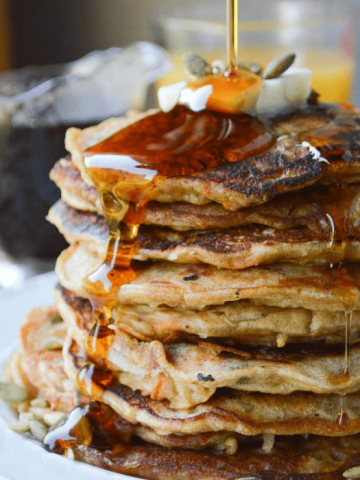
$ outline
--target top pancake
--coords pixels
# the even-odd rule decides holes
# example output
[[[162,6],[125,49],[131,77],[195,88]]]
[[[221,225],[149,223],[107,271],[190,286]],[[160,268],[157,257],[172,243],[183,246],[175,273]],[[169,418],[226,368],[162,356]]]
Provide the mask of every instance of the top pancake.
[[[343,182],[354,183],[360,180],[360,165],[357,140],[360,116],[359,112],[353,108],[343,108],[332,105],[309,105],[306,109],[293,112],[287,116],[282,116],[271,120],[271,127],[277,140],[268,151],[257,154],[236,162],[225,162],[217,167],[207,169],[193,176],[183,176],[169,177],[155,188],[150,199],[165,202],[184,201],[196,204],[205,204],[213,201],[222,204],[226,209],[235,210],[243,207],[264,203],[281,193],[298,190],[319,181],[326,183],[336,183]],[[112,135],[119,130],[143,118],[144,113],[132,116],[109,120],[97,126],[81,130],[73,128],[67,131],[66,146],[87,185],[91,185],[91,181],[86,174],[84,164],[84,154],[86,150]],[[329,164],[315,160],[307,148],[301,146],[301,141],[307,141],[320,150],[321,154],[328,160]]]

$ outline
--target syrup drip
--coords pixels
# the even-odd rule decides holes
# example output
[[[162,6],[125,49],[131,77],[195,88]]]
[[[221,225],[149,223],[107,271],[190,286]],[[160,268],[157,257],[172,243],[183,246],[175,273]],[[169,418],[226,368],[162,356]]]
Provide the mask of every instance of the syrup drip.
[[[227,0],[227,60],[228,72],[232,72],[237,69],[238,47],[238,0]]]
[[[338,295],[343,299],[344,307],[345,332],[344,347],[344,359],[343,370],[338,377],[339,383],[343,385],[347,383],[350,377],[350,359],[351,337],[352,310],[357,300],[357,296],[352,293],[352,286],[347,277],[346,271],[342,271],[341,265],[335,265],[335,260],[334,263],[330,263],[329,267],[331,274],[330,289],[329,293],[332,295]],[[333,218],[329,213],[325,214],[329,224],[329,248],[333,250],[335,243],[335,239],[337,235],[335,224],[340,225],[340,235],[342,236],[346,229],[346,218],[344,218],[343,210],[344,202],[340,202],[341,204],[339,209],[335,209],[335,222]],[[339,407],[337,421],[339,427],[345,427],[349,425],[346,394],[340,394],[339,402]]]
[[[348,163],[352,161],[354,155],[357,157],[360,149],[360,126],[356,118],[356,110],[353,117],[351,113],[352,107],[347,110],[337,110],[336,107],[327,111],[334,116],[332,120],[322,127],[306,133],[300,136],[299,141],[306,141],[320,151],[322,157],[329,161],[331,166],[331,160],[342,158],[343,162],[343,166],[347,166]],[[338,161],[337,169],[340,174],[342,166]]]
[[[352,311],[345,311],[345,349],[344,358],[343,375],[344,381],[348,380],[350,376],[350,359],[351,337]],[[338,426],[343,427],[349,425],[349,421],[347,409],[347,405],[346,394],[340,396],[340,405],[338,415]]]

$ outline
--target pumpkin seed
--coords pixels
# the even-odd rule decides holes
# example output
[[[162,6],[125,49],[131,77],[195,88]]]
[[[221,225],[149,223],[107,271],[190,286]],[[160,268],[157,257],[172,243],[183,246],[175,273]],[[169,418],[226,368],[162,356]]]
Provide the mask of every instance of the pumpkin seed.
[[[185,52],[182,59],[184,68],[188,74],[198,77],[202,77],[208,75],[212,73],[212,69],[210,64],[200,55],[194,52],[190,51],[189,52]]]
[[[62,348],[64,344],[64,339],[58,336],[49,336],[43,340],[40,346],[40,350],[42,351],[51,350],[57,350],[62,349]]]
[[[260,75],[262,71],[262,67],[260,64],[253,62],[242,62],[237,66],[241,69],[243,69],[258,75]]]
[[[269,63],[266,67],[263,73],[263,79],[272,79],[277,78],[289,68],[294,62],[296,57],[296,53],[290,53],[292,54],[287,54],[276,58]]]
[[[48,323],[50,323],[54,325],[56,324],[63,323],[63,320],[59,314],[55,314],[51,315],[48,321]]]
[[[347,470],[343,473],[343,476],[348,479],[359,479],[360,477],[360,466],[356,466],[358,467],[354,467]]]
[[[28,395],[26,391],[23,387],[11,382],[0,382],[0,398],[8,403],[18,403],[22,402],[27,399]]]

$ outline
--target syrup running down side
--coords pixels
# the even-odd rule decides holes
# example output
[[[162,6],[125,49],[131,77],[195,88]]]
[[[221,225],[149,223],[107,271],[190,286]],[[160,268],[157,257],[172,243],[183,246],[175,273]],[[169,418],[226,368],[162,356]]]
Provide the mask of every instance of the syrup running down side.
[[[85,280],[84,285],[94,310],[94,323],[86,342],[87,361],[78,377],[78,389],[85,395],[101,397],[101,390],[95,394],[89,387],[89,377],[95,375],[101,381],[103,375],[104,387],[108,386],[110,381],[106,366],[107,352],[114,338],[114,332],[111,328],[111,311],[116,301],[117,292],[122,285],[131,282],[136,276],[131,267],[131,260],[137,250],[136,237],[151,191],[166,177],[178,175],[192,175],[206,168],[213,167],[224,161],[236,161],[267,148],[273,141],[273,137],[268,127],[264,125],[256,119],[245,115],[224,115],[207,111],[199,113],[191,112],[184,107],[178,106],[168,114],[161,112],[146,118],[117,133],[103,142],[89,149],[86,157],[87,172],[92,179],[100,195],[104,214],[109,230],[109,234],[106,257],[102,266]],[[102,376],[98,365],[105,369]]]

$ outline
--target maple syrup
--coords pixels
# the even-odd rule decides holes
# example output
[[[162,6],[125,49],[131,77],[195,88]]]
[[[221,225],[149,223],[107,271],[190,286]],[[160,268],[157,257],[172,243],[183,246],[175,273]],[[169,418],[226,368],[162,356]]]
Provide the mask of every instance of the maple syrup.
[[[238,0],[227,0],[227,61],[228,71],[231,72],[237,69],[238,45]]]

